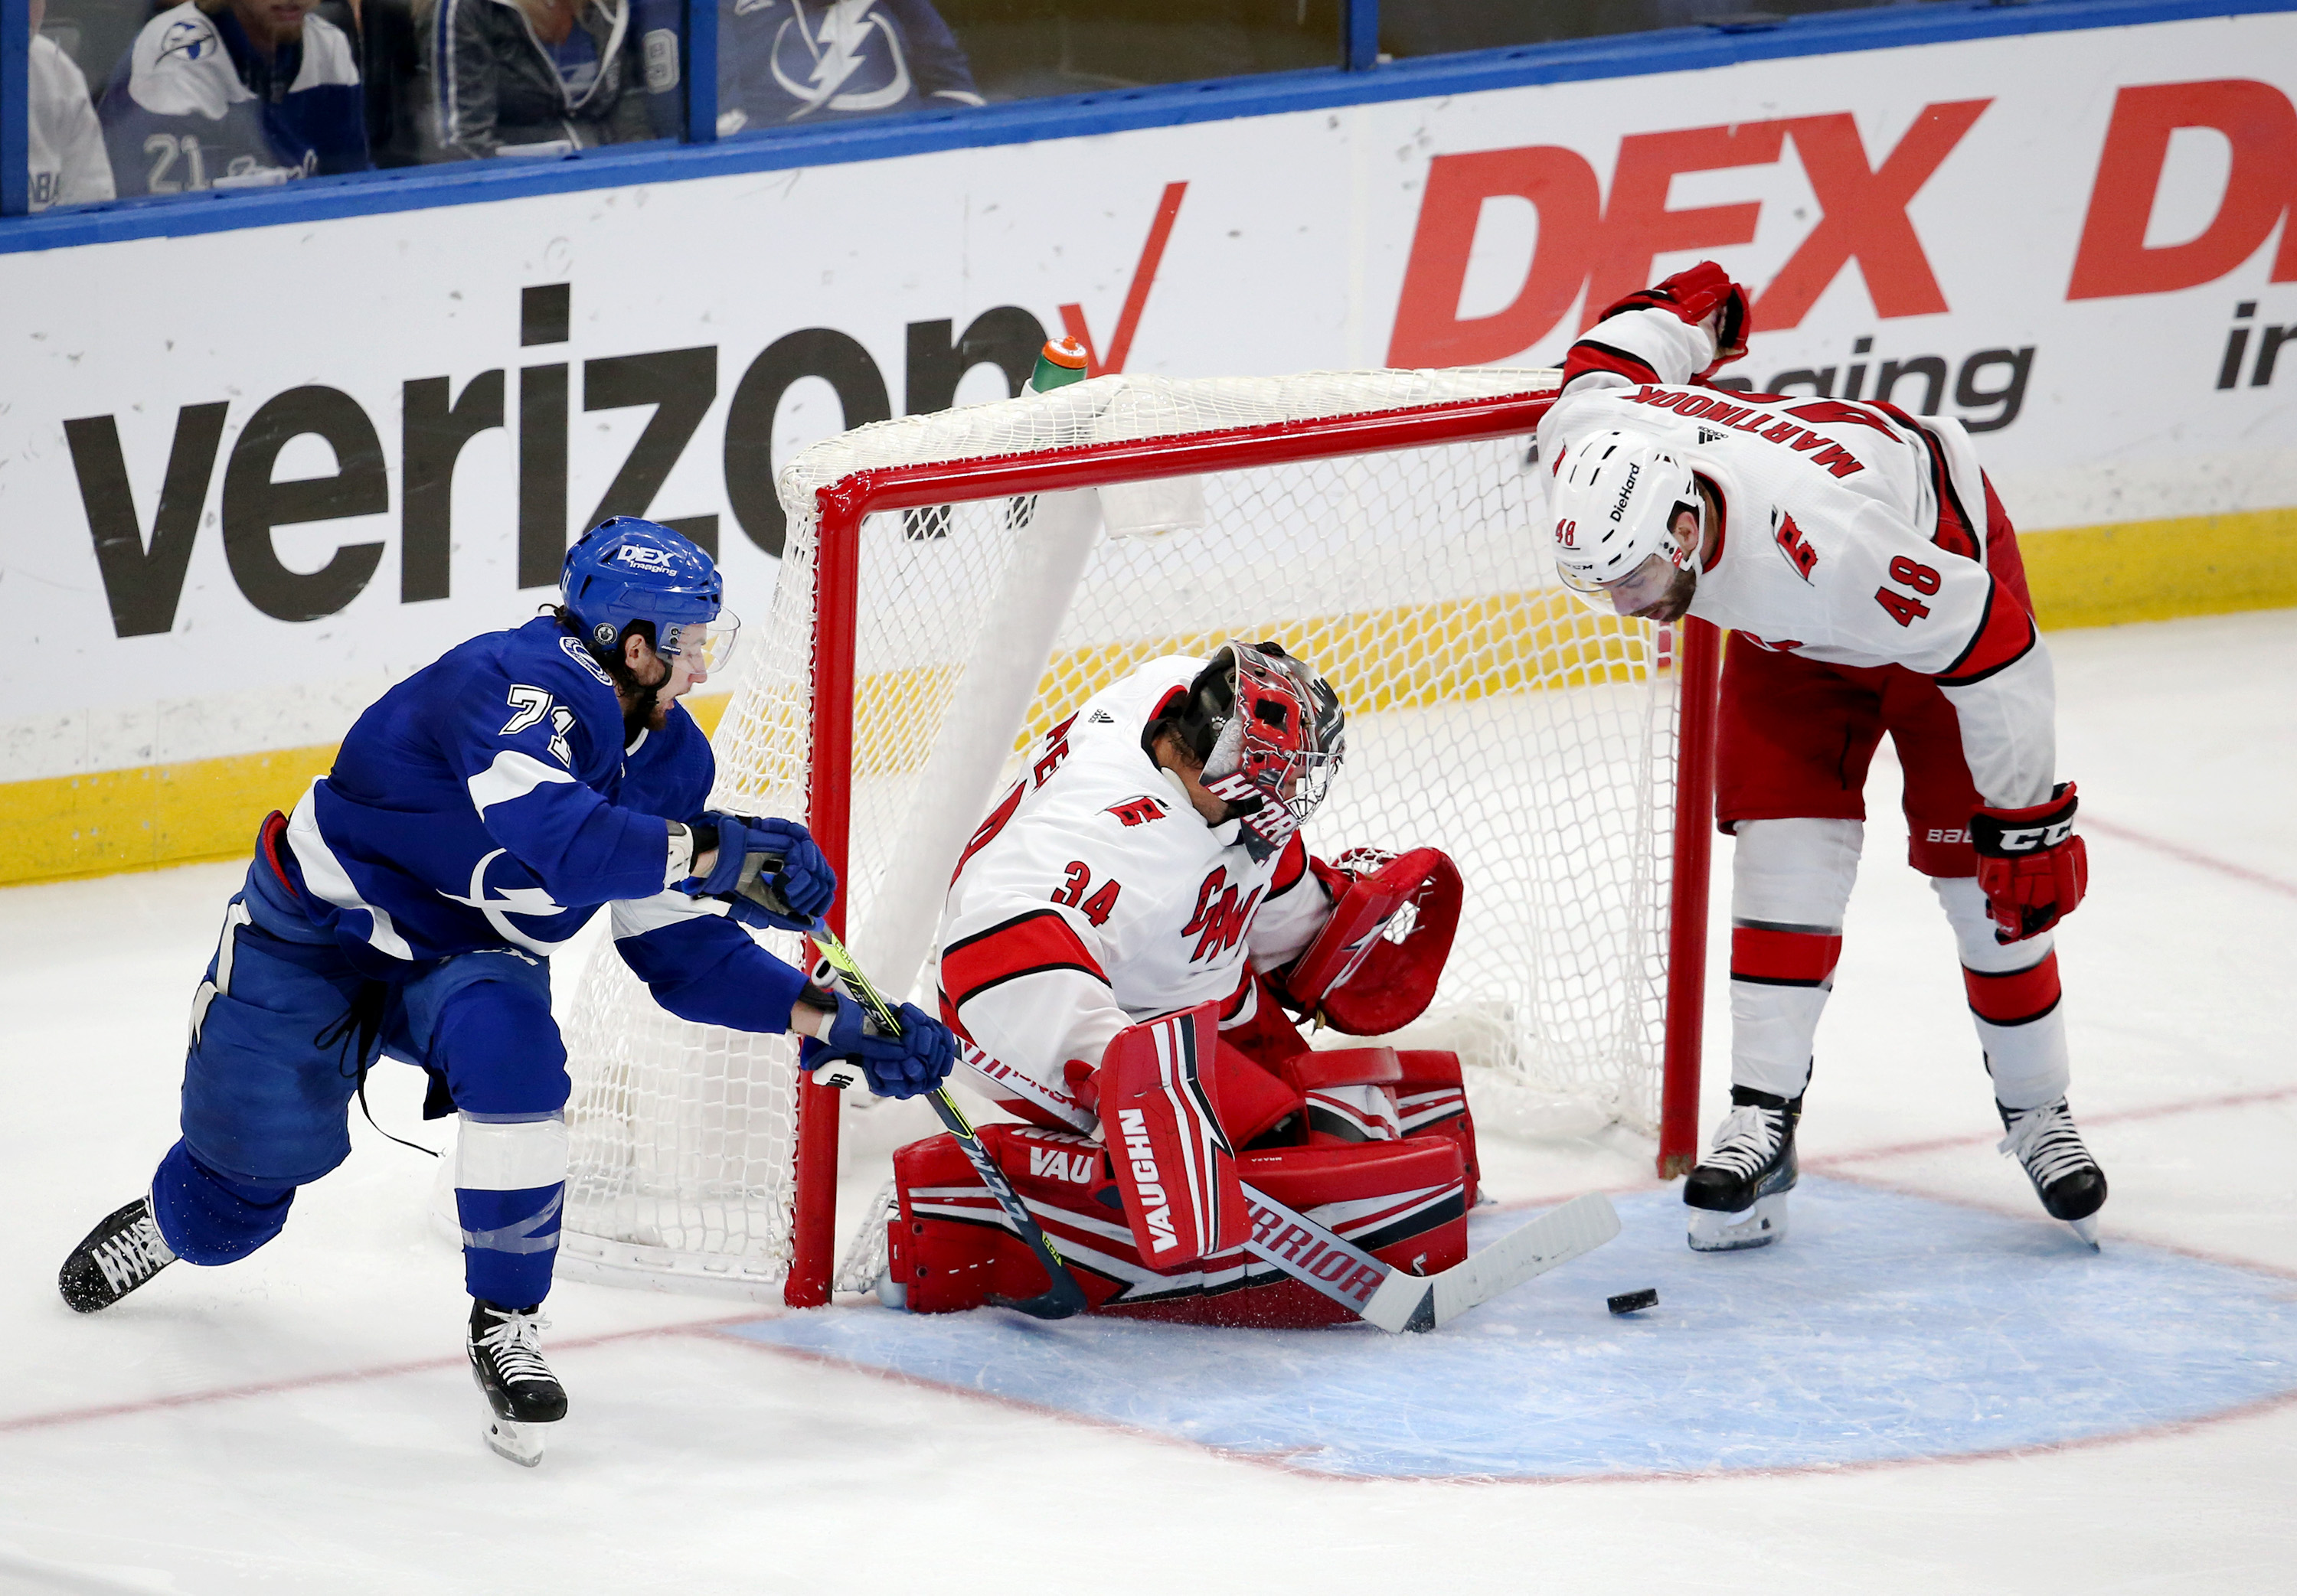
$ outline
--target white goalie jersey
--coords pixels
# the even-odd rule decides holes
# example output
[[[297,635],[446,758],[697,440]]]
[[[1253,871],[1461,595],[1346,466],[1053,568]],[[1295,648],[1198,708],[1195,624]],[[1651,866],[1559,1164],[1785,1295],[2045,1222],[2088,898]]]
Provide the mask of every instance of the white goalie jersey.
[[[1739,642],[1847,667],[1898,666],[1933,678],[1957,711],[1966,761],[1984,802],[2002,808],[2031,805],[2050,796],[2054,766],[2053,674],[2025,605],[2021,573],[2008,588],[1988,568],[1989,494],[1966,433],[1952,420],[1913,417],[1897,407],[1800,396],[1744,394],[1689,383],[1716,358],[1711,333],[1663,309],[1634,309],[1606,317],[1572,348],[1562,395],[1539,425],[1540,458],[1555,469],[1584,438],[1615,428],[1655,437],[1708,484],[1722,510],[1714,550],[1701,572],[1689,613],[1739,633]]]
[[[943,1016],[996,1065],[1024,1075],[1058,1099],[1069,1096],[1068,1062],[1097,1066],[1108,1041],[1126,1026],[1177,1009],[1218,1000],[1224,1027],[1249,1021],[1257,998],[1252,975],[1291,962],[1325,925],[1332,906],[1297,833],[1280,849],[1256,859],[1235,821],[1207,827],[1180,785],[1142,747],[1143,732],[1170,695],[1187,687],[1206,662],[1172,655],[1142,665],[1046,733],[1023,777],[1005,794],[968,844],[952,882],[938,937]]]

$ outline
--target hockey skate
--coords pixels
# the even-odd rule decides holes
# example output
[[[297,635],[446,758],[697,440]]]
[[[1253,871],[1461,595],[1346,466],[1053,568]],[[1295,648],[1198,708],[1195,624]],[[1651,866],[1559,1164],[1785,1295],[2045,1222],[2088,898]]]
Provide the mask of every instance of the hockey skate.
[[[2095,1215],[2109,1194],[2105,1177],[2079,1137],[2063,1097],[2053,1103],[2033,1109],[2015,1110],[1996,1103],[2006,1134],[1997,1145],[1997,1152],[2015,1156],[2028,1174],[2047,1213],[2064,1222],[2094,1250],[2099,1247]]]
[[[149,1280],[177,1256],[161,1236],[146,1197],[139,1197],[105,1218],[73,1250],[59,1272],[58,1286],[64,1301],[77,1312],[86,1313],[107,1308]]]
[[[1732,1112],[1718,1127],[1708,1156],[1687,1177],[1683,1200],[1692,1210],[1687,1243],[1692,1250],[1709,1252],[1741,1250],[1769,1245],[1787,1234],[1787,1194],[1796,1184],[1799,1172],[1793,1137],[1802,1102],[1734,1086]]]
[[[485,1438],[490,1448],[507,1460],[530,1468],[539,1465],[543,1452],[542,1425],[563,1419],[568,1408],[565,1393],[540,1353],[539,1332],[548,1324],[537,1310],[510,1310],[482,1300],[474,1302],[465,1345],[475,1380],[494,1412]]]

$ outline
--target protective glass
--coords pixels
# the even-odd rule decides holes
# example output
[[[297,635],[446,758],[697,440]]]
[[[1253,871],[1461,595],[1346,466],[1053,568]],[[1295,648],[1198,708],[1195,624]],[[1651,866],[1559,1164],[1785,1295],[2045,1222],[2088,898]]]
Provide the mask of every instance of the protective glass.
[[[666,628],[657,653],[665,658],[684,658],[704,673],[716,676],[729,667],[734,656],[741,623],[736,613],[722,608],[713,621],[685,623]]]

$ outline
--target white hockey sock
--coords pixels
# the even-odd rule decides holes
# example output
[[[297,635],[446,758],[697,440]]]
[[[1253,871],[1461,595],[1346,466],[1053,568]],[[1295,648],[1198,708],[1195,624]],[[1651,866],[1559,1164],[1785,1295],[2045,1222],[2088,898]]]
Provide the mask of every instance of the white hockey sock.
[[[1863,841],[1863,823],[1855,820],[1795,819],[1739,822],[1734,850],[1731,975],[1733,1084],[1791,1098],[1800,1096],[1809,1078],[1815,1032],[1826,1000],[1840,949],[1843,912],[1854,881]]]
[[[1984,896],[1973,877],[1931,881],[1956,936],[1973,1021],[1998,1101],[2013,1109],[2038,1107],[2064,1097],[2071,1081],[2060,982],[2052,933],[2007,945],[1996,942]]]

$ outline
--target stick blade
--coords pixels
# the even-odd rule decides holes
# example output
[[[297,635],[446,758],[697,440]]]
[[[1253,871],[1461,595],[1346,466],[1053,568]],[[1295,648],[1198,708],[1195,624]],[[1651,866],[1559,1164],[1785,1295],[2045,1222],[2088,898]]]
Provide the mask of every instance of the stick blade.
[[[1433,1327],[1441,1328],[1463,1312],[1558,1266],[1602,1246],[1620,1234],[1620,1222],[1608,1197],[1589,1192],[1517,1229],[1499,1241],[1430,1279]]]

